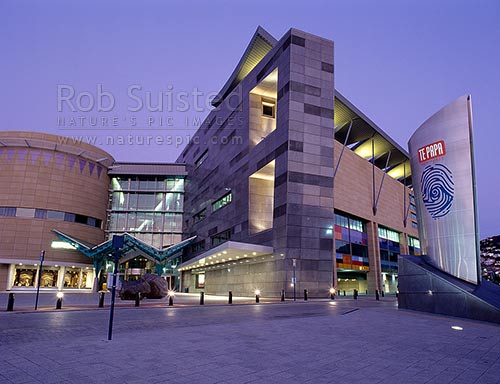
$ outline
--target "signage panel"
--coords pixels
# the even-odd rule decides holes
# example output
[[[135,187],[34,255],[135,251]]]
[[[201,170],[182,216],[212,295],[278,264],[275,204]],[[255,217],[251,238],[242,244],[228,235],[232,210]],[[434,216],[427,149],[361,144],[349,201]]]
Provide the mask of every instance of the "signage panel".
[[[452,275],[478,285],[480,281],[479,254],[479,240],[477,224],[474,169],[472,143],[472,117],[470,96],[465,95],[459,98],[439,111],[422,124],[409,140],[409,147],[413,184],[418,213],[420,240],[423,253],[429,256],[435,266]]]

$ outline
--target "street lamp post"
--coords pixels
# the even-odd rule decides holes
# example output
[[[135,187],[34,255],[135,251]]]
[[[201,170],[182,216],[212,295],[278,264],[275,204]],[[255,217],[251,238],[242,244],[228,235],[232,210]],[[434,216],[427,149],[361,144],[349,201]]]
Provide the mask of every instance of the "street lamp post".
[[[292,259],[293,265],[293,300],[296,301],[296,282],[297,284],[296,277],[296,259],[294,258]]]
[[[35,303],[35,308],[34,308],[36,311],[38,306],[39,292],[41,281],[41,276],[43,263],[45,254],[45,250],[42,250],[40,256],[40,264],[38,274],[37,285],[37,289]]]
[[[110,315],[108,333],[108,340],[112,340],[112,330],[113,324],[114,310],[116,290],[117,278],[118,270],[118,266],[120,251],[124,244],[124,235],[114,235],[112,240],[112,244],[115,251],[114,254],[114,265],[113,280],[111,302],[110,311]]]

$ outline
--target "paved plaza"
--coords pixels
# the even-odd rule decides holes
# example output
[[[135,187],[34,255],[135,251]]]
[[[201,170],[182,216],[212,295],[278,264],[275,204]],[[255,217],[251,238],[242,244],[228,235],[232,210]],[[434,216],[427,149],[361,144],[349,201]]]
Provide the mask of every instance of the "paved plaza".
[[[372,297],[361,297],[356,301],[348,297],[335,300],[284,302],[253,304],[251,298],[232,306],[222,304],[226,297],[203,306],[195,305],[196,295],[185,295],[177,306],[167,307],[165,303],[134,308],[132,302],[116,308],[113,341],[107,341],[108,309],[87,308],[82,301],[78,310],[53,310],[0,312],[0,383],[350,383],[500,383],[500,327],[494,324],[399,310],[393,297],[376,302]],[[463,330],[454,330],[451,326],[460,326]],[[2,307],[6,296],[0,296]]]

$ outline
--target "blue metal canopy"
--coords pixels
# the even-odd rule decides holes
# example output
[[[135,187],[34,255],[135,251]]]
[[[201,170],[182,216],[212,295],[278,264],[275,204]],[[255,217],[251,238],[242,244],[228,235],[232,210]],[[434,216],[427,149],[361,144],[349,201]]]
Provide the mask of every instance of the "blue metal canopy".
[[[156,262],[157,271],[161,270],[162,266],[175,257],[176,254],[195,240],[196,236],[191,237],[178,243],[163,249],[159,249],[146,243],[127,233],[124,233],[124,245],[121,251],[122,255],[134,250],[139,250]],[[93,245],[54,229],[52,229],[59,239],[71,245],[78,251],[93,260],[96,271],[100,270],[103,264],[106,259],[111,259],[114,250],[112,244],[112,238],[98,245]]]

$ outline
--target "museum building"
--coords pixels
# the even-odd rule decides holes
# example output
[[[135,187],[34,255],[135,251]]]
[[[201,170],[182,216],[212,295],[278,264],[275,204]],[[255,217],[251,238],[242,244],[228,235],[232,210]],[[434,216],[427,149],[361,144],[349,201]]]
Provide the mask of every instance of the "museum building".
[[[213,102],[214,107],[175,163],[136,163],[116,162],[111,155],[96,147],[59,136],[32,132],[0,131],[0,290],[32,290],[38,280],[40,251],[46,250],[40,278],[42,289],[97,289],[111,270],[112,234],[125,234],[125,244],[120,261],[121,279],[135,279],[147,272],[161,274],[177,290],[215,294],[251,295],[258,288],[264,296],[279,296],[283,289],[288,297],[307,288],[310,296],[325,297],[331,287],[347,292],[374,293],[376,289],[391,293],[397,290],[397,258],[399,254],[419,254],[420,249],[408,153],[334,88],[334,42],[292,28],[278,41],[259,26],[233,72]]]

